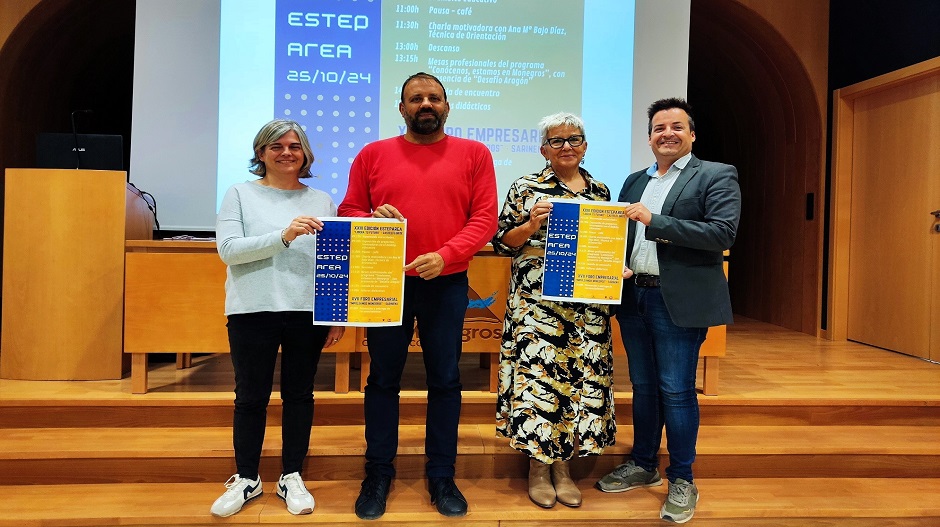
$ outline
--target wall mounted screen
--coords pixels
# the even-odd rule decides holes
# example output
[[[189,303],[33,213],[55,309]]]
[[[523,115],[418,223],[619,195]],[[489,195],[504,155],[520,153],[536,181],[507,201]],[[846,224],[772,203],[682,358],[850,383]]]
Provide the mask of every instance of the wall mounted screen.
[[[404,123],[398,109],[402,81],[419,70],[431,73],[442,79],[452,108],[446,124],[448,134],[482,141],[492,150],[501,199],[514,179],[544,167],[537,122],[547,114],[568,110],[585,118],[588,146],[585,167],[616,193],[635,162],[649,165],[648,147],[637,156],[636,134],[645,146],[646,99],[635,101],[636,93],[654,93],[653,97],[685,95],[688,43],[688,0],[663,8],[648,0],[352,0],[169,0],[138,3],[131,179],[158,199],[160,220],[165,229],[212,230],[219,201],[229,185],[255,178],[247,170],[253,136],[263,123],[279,116],[296,120],[305,127],[316,158],[312,177],[303,182],[330,193],[338,204],[345,194],[349,167],[357,152],[369,142],[403,133]],[[651,46],[661,57],[637,55],[648,33],[651,38],[665,29],[678,46]]]

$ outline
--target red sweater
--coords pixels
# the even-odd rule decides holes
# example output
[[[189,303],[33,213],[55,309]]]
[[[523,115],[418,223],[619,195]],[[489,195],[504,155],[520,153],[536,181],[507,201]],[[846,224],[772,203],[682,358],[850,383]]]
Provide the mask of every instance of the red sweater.
[[[473,255],[489,241],[496,232],[498,203],[494,164],[489,150],[480,142],[450,136],[430,145],[414,144],[399,136],[367,144],[359,153],[351,166],[347,194],[338,209],[340,216],[371,217],[374,209],[385,204],[393,205],[407,220],[406,264],[418,256],[429,252],[439,252],[445,263],[442,275],[466,270]],[[409,270],[408,275],[417,276],[417,272]]]

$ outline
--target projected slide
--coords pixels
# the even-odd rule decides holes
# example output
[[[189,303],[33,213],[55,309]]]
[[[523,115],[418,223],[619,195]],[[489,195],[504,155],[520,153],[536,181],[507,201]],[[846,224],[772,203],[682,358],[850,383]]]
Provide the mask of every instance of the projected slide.
[[[380,137],[381,68],[383,59],[381,51],[382,19],[381,2],[312,2],[301,0],[278,0],[275,27],[275,69],[274,116],[294,119],[305,126],[316,160],[312,170],[319,178],[306,181],[309,185],[329,192],[337,203],[345,194],[349,165],[363,145]],[[323,12],[323,7],[330,7],[330,12]],[[316,7],[321,8],[319,12],[311,12]]]
[[[246,149],[261,124],[275,117],[293,118],[306,128],[316,160],[312,168],[315,177],[303,182],[330,193],[338,203],[345,194],[349,167],[357,152],[370,141],[403,134],[405,125],[398,111],[401,83],[411,74],[424,70],[442,80],[452,109],[445,128],[448,134],[482,141],[492,151],[502,198],[513,179],[544,167],[537,123],[545,115],[563,110],[584,116],[589,147],[586,168],[616,191],[628,171],[632,80],[633,2],[620,0],[433,0],[395,1],[341,0],[312,2],[301,0],[223,0],[221,7],[220,94],[218,199],[231,184],[249,179],[246,169]]]

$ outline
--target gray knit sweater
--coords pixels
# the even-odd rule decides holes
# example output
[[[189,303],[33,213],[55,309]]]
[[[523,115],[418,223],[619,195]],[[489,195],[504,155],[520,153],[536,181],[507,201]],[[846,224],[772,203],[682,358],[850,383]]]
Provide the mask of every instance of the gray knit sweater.
[[[256,181],[233,185],[225,194],[218,214],[216,228],[218,253],[227,267],[225,315],[267,311],[313,311],[315,261],[314,256],[315,236],[298,236],[287,249],[281,241],[281,232],[298,215],[322,217],[336,216],[337,208],[329,195],[317,189],[282,190],[260,185]]]

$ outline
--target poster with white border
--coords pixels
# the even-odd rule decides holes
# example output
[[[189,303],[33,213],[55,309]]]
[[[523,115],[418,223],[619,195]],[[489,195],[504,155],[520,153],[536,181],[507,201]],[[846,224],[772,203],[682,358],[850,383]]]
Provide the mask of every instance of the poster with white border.
[[[331,217],[321,219],[325,225],[316,235],[316,259],[314,277],[314,325],[363,326],[389,326],[402,324],[404,284],[405,246],[407,223],[396,219]]]

